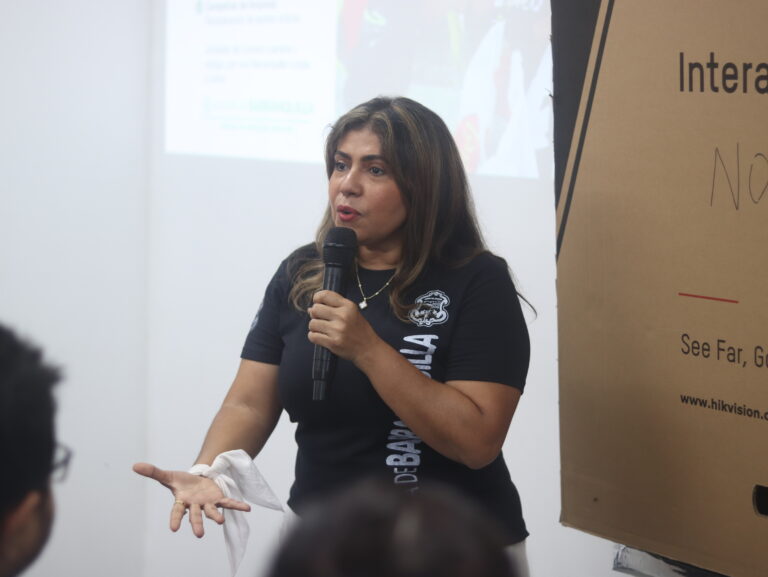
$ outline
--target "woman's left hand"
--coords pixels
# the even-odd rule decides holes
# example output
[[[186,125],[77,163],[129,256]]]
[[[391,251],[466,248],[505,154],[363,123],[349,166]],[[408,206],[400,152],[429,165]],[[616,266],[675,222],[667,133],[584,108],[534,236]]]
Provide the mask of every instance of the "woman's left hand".
[[[314,294],[313,305],[307,310],[310,317],[308,339],[314,344],[325,347],[338,356],[356,363],[362,353],[370,350],[373,343],[379,338],[373,329],[361,313],[358,306],[353,302],[332,291],[322,290]]]

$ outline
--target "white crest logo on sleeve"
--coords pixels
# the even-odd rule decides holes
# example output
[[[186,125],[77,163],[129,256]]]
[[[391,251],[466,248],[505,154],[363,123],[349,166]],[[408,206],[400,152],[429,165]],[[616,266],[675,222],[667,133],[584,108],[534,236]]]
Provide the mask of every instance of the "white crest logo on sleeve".
[[[415,324],[421,327],[431,327],[431,326],[445,323],[448,319],[449,315],[446,309],[450,302],[449,297],[443,292],[439,290],[432,290],[415,299],[416,306],[409,312],[409,319]]]

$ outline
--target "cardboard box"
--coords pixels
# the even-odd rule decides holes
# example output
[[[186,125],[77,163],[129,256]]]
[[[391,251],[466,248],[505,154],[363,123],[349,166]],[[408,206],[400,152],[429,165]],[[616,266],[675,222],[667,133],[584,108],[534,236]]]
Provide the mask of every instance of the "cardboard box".
[[[732,577],[768,576],[768,39],[768,3],[763,0],[605,0],[602,5],[569,158],[558,205],[558,282],[563,524]]]

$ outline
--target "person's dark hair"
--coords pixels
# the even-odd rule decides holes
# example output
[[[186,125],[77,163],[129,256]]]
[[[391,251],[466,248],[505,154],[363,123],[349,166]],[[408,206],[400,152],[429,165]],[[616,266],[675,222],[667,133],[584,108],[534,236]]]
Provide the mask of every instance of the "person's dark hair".
[[[326,139],[325,155],[326,171],[329,179],[334,171],[334,159],[339,143],[350,131],[369,129],[379,137],[382,153],[402,194],[407,213],[404,229],[404,241],[402,260],[391,283],[390,304],[399,318],[406,320],[409,307],[403,301],[403,293],[418,277],[430,262],[459,267],[487,249],[477,223],[469,186],[459,151],[448,128],[439,116],[421,104],[405,97],[378,97],[357,106],[339,118]],[[292,303],[301,310],[308,305],[312,294],[322,286],[322,261],[314,260],[303,264],[298,270],[291,295]],[[333,217],[329,206],[318,230],[316,241],[318,254],[322,254],[322,243],[328,231],[333,225]]]
[[[389,482],[368,480],[306,511],[289,533],[274,556],[268,577],[514,577],[501,530],[476,506],[454,490],[444,485],[425,486],[413,493],[394,486]]]
[[[47,492],[53,467],[55,443],[54,419],[55,407],[52,389],[61,377],[58,370],[44,363],[40,350],[21,340],[9,329],[0,324],[0,445],[3,461],[13,468],[13,473],[2,474],[0,482],[0,517],[4,516],[31,491]]]

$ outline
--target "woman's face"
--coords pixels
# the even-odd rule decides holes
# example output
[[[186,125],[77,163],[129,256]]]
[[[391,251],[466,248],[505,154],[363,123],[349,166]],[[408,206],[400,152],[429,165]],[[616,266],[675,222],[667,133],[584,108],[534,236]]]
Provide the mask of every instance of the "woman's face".
[[[403,241],[402,230],[407,214],[401,192],[386,161],[381,155],[381,148],[378,136],[368,128],[348,132],[340,141],[334,156],[334,168],[329,181],[329,201],[335,226],[347,227],[356,231],[359,246],[378,251],[401,250]]]

